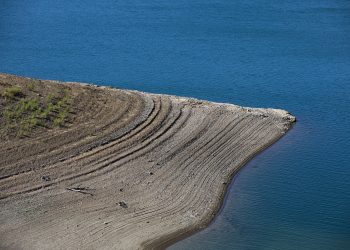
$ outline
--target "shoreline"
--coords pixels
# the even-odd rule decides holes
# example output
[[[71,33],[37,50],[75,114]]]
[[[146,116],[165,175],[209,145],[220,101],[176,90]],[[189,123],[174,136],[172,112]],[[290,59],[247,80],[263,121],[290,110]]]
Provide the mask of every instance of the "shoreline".
[[[242,169],[253,159],[267,150],[277,142],[282,139],[284,135],[283,136],[276,138],[276,140],[272,142],[268,145],[260,150],[254,155],[247,160],[244,164],[237,169],[237,171],[233,172],[231,177],[227,179],[227,183],[226,187],[223,191],[222,196],[218,201],[218,205],[214,213],[215,215],[212,217],[208,217],[206,222],[203,222],[203,224],[197,228],[185,232],[181,232],[177,235],[173,236],[164,237],[164,239],[160,239],[159,241],[153,242],[148,246],[144,249],[165,249],[183,240],[192,236],[209,227],[213,222],[214,224],[217,217],[218,217],[224,208],[226,199],[227,199],[228,191],[234,183],[234,180]],[[292,125],[289,131],[294,127]]]
[[[0,74],[0,89],[14,85],[23,90],[25,98],[33,97],[44,101],[48,92],[54,91],[69,93],[72,104],[65,126],[48,128],[38,126],[34,128],[31,135],[0,142],[0,205],[4,208],[0,212],[0,248],[11,247],[29,249],[54,249],[63,244],[66,249],[93,247],[106,250],[116,246],[121,249],[163,249],[207,227],[215,218],[220,211],[233,178],[250,160],[273,144],[292,128],[295,118],[285,110],[242,107],[231,104],[210,102],[204,100],[113,88],[82,83],[41,80]],[[47,242],[45,238],[51,238],[57,234],[62,241]],[[9,103],[14,103],[23,97],[16,97]],[[17,234],[22,234],[21,240],[15,239]],[[8,103],[5,98],[1,105]],[[18,155],[17,148],[22,149]]]

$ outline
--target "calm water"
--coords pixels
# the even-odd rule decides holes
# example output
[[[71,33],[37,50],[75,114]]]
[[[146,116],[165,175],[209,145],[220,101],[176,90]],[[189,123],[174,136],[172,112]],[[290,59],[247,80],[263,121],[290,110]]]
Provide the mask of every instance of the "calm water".
[[[32,77],[73,81],[92,82],[146,91],[187,96],[248,106],[271,107],[287,109],[298,117],[299,121],[292,131],[276,144],[250,162],[234,180],[221,213],[209,228],[175,245],[170,249],[231,249],[235,250],[276,249],[346,250],[350,248],[350,1],[346,0],[175,0],[152,1],[136,0],[61,0],[57,1],[39,0],[32,1],[0,0],[0,71]]]

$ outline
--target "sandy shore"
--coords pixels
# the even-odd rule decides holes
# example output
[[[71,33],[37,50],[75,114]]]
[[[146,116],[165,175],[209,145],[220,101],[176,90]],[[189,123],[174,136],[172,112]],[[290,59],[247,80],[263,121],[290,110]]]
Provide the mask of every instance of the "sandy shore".
[[[0,74],[0,86],[35,84],[41,97],[40,91],[66,87],[73,96],[74,104],[69,123],[65,127],[53,128],[37,128],[32,135],[22,138],[14,138],[0,141],[0,249],[149,249],[162,248],[206,226],[216,214],[232,175],[251,158],[280,138],[291,126],[296,119],[284,110],[244,108],[229,104],[214,103],[195,99],[153,94],[73,83],[60,84],[54,81],[41,81]]]

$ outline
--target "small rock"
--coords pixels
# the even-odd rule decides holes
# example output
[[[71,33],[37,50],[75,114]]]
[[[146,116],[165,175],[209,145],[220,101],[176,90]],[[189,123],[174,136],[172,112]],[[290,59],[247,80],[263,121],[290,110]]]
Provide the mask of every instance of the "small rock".
[[[50,176],[43,176],[40,178],[44,181],[50,181],[51,180]]]
[[[120,188],[119,191],[122,192],[123,192],[123,188]]]
[[[118,205],[122,207],[123,208],[127,208],[128,207],[126,203],[124,201],[120,201],[119,203],[118,201]]]

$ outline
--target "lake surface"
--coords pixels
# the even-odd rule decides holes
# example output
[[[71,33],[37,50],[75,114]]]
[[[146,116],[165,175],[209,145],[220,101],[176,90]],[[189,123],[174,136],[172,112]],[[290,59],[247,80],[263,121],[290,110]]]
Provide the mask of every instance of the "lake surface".
[[[208,228],[174,245],[169,249],[223,249],[244,250],[269,249],[345,250],[350,249],[350,2],[346,0],[249,0],[242,1],[222,0],[179,0],[175,1],[113,0],[62,0],[58,1],[38,0],[32,1],[0,0],[0,72],[4,72],[38,78],[97,83],[144,91],[179,95],[249,106],[283,108],[297,116],[298,122],[288,134],[249,163],[235,178],[220,214]]]

